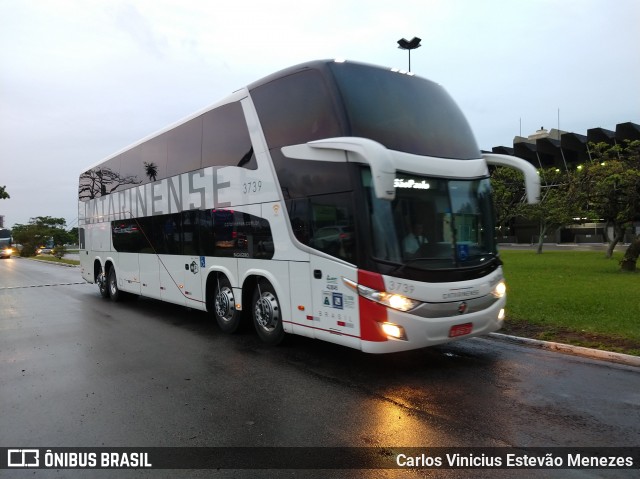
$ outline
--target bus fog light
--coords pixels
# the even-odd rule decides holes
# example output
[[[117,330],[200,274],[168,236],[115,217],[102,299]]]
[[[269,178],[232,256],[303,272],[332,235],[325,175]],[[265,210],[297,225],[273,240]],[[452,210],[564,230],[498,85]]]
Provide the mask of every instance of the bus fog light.
[[[498,320],[502,321],[504,320],[506,315],[505,310],[503,307],[502,309],[500,309],[498,316]]]
[[[403,327],[392,323],[381,323],[381,326],[384,333],[389,337],[396,339],[406,340],[407,339],[405,331]]]

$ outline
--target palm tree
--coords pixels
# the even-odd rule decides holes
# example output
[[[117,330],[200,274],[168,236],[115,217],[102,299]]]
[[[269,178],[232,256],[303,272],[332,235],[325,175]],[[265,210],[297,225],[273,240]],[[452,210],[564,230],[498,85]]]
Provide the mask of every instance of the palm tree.
[[[144,162],[145,172],[148,177],[151,181],[156,181],[158,172],[158,168],[156,164],[152,162],[150,163]]]

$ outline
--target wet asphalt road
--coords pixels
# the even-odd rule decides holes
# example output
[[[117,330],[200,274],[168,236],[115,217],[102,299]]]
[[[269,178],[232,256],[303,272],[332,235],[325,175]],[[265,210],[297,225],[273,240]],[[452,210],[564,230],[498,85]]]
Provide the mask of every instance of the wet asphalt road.
[[[99,297],[96,286],[82,283],[78,269],[14,258],[0,261],[0,447],[293,446],[434,447],[438,446],[591,447],[640,445],[640,369],[558,354],[487,339],[471,339],[448,345],[396,355],[375,356],[296,336],[281,348],[264,347],[251,330],[232,336],[222,334],[206,314],[144,298],[117,304]],[[36,471],[38,477],[514,477],[512,471],[401,471],[372,469],[356,471],[251,471],[233,470],[211,471]],[[518,471],[517,477],[636,477],[633,471]],[[0,477],[33,477],[33,471],[0,471]]]

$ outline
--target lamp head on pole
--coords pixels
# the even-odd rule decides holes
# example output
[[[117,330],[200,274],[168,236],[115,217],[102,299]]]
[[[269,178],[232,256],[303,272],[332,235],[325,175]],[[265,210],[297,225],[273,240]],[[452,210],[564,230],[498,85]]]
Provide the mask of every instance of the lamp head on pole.
[[[410,41],[408,41],[404,38],[401,39],[397,41],[398,45],[399,45],[398,49],[408,50],[412,50],[420,47],[421,45],[420,46],[421,39],[417,37],[413,37]]]

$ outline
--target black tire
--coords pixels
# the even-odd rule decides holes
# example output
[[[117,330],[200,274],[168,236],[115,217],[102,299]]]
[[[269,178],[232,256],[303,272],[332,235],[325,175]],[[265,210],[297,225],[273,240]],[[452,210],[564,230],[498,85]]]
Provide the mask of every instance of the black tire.
[[[241,311],[238,311],[235,306],[236,302],[232,287],[227,277],[221,274],[217,276],[215,283],[214,292],[210,302],[216,321],[221,330],[226,333],[235,333],[240,328],[242,321]]]
[[[267,280],[260,280],[257,284],[253,297],[252,306],[252,315],[255,328],[258,335],[263,342],[269,345],[278,345],[284,339],[285,333],[283,327],[283,322],[282,313],[276,293],[272,285]]]
[[[120,291],[117,284],[117,279],[115,269],[113,266],[109,271],[107,282],[109,295],[112,301],[117,302],[121,300],[123,295]]]
[[[97,276],[96,277],[96,283],[97,283],[100,295],[104,298],[108,298],[109,296],[109,291],[107,283],[107,279],[104,273],[104,269],[101,267],[99,272]]]

